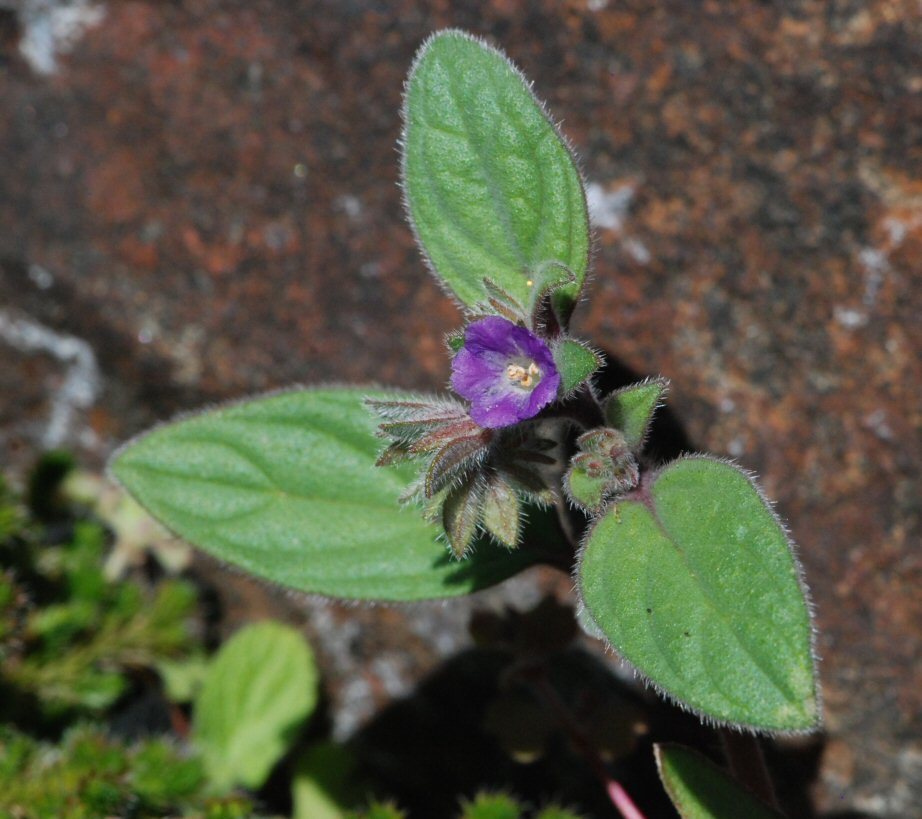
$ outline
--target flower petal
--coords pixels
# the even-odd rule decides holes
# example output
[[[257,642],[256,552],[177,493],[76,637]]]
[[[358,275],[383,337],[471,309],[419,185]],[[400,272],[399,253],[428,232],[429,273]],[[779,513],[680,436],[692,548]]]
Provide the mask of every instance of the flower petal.
[[[546,343],[527,329],[501,317],[491,316],[471,323],[466,329],[463,346],[452,362],[452,388],[471,402],[471,416],[478,425],[487,428],[506,427],[535,416],[556,397],[560,382],[551,351]],[[510,378],[509,366],[528,369],[533,365],[538,371],[533,380]]]

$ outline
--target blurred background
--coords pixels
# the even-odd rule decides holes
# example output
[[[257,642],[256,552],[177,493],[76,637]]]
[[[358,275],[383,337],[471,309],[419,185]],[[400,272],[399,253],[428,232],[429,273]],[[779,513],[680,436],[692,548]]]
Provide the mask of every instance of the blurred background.
[[[922,12],[916,0],[633,2],[614,0],[435,2],[348,0],[0,0],[0,461],[9,481],[19,486],[43,449],[66,449],[86,471],[98,473],[115,446],[153,423],[201,405],[299,382],[376,382],[428,390],[444,388],[449,370],[442,338],[461,316],[426,272],[401,214],[397,145],[402,84],[415,49],[434,28],[461,26],[501,46],[532,80],[581,158],[596,236],[594,275],[575,327],[628,370],[671,378],[669,404],[691,447],[735,459],[756,472],[794,534],[816,607],[826,718],[824,737],[788,744],[809,769],[808,795],[819,815],[902,817],[922,814],[922,533],[920,525],[922,418]],[[298,623],[312,639],[328,690],[334,737],[344,738],[470,643],[466,628],[471,607],[504,601],[531,606],[548,590],[565,600],[570,582],[538,571],[473,601],[403,609],[356,609],[291,599],[195,555],[192,566],[217,589],[223,634],[259,614]]]

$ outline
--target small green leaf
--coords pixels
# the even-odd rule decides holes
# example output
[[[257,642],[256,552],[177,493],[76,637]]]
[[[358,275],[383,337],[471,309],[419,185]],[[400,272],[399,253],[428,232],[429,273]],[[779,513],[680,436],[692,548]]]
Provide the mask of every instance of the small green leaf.
[[[819,720],[810,617],[797,565],[784,530],[747,475],[727,463],[696,456],[669,464],[646,486],[644,498],[618,501],[617,509],[603,515],[590,532],[580,558],[577,575],[583,603],[618,652],[668,696],[714,721],[772,731],[812,730]]]
[[[445,342],[448,349],[451,354],[455,354],[461,350],[464,344],[464,330],[456,330],[447,334],[445,338]]]
[[[781,819],[781,815],[768,807],[712,762],[696,752],[678,745],[670,744],[656,744],[654,748],[659,774],[665,788],[682,819],[737,819],[742,816],[748,819]]]
[[[565,338],[554,346],[553,355],[555,363],[561,378],[561,394],[567,395],[589,379],[602,364],[601,357],[597,353],[578,341]]]
[[[637,452],[641,449],[646,438],[655,409],[661,403],[670,383],[665,377],[647,380],[620,389],[611,394],[604,403],[603,408],[607,424],[622,431],[632,451]]]
[[[356,813],[351,813],[347,814],[348,819],[407,819],[407,814],[392,802],[382,802],[374,801],[369,806],[367,810]]]
[[[401,506],[398,499],[416,476],[413,466],[374,467],[382,443],[375,433],[376,422],[362,401],[366,397],[393,398],[396,394],[355,388],[298,389],[216,409],[152,431],[117,452],[110,470],[155,517],[183,538],[216,556],[260,577],[303,592],[350,599],[413,600],[456,596],[491,586],[542,560],[561,538],[554,525],[533,526],[524,539],[529,546],[511,554],[484,541],[464,562],[453,561],[438,538],[442,527],[425,522],[417,509]]]
[[[209,665],[208,659],[199,653],[184,659],[159,659],[155,666],[162,680],[165,695],[171,701],[177,703],[184,703],[192,701],[206,678]]]
[[[193,732],[196,744],[201,750],[209,779],[220,792],[237,782],[251,788],[260,788],[275,764],[291,745],[300,726],[314,709],[317,699],[318,675],[311,650],[302,635],[291,627],[265,620],[245,627],[223,646],[214,659],[195,703]]]
[[[310,747],[298,757],[292,784],[293,819],[344,819],[346,808],[355,801],[355,778],[356,758],[346,747],[329,742],[323,742]]]
[[[499,52],[460,30],[438,32],[423,44],[411,70],[405,97],[402,171],[409,215],[432,270],[469,308],[485,300],[484,274],[523,304],[529,304],[536,271],[541,272],[547,263],[559,263],[570,269],[577,280],[555,294],[555,302],[565,315],[570,315],[588,268],[589,238],[586,204],[581,179],[567,147],[519,71]]]

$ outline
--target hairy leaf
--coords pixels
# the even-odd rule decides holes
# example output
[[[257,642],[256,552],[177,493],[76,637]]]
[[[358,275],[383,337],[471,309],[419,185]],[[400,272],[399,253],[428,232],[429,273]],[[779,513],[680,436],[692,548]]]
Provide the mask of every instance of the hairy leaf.
[[[461,31],[445,31],[432,36],[422,47],[410,72],[404,108],[403,177],[409,215],[433,272],[470,308],[490,296],[482,281],[486,270],[497,286],[524,304],[531,303],[531,290],[548,262],[558,262],[571,270],[576,282],[555,294],[555,302],[568,316],[584,280],[588,264],[589,238],[585,197],[579,173],[567,148],[523,77],[501,53]]]
[[[116,453],[110,470],[153,515],[183,538],[223,560],[259,576],[303,592],[353,599],[410,600],[455,596],[493,585],[542,559],[543,549],[554,546],[560,530],[532,528],[527,547],[511,555],[486,542],[462,563],[452,561],[438,537],[441,527],[424,522],[417,510],[400,506],[398,499],[416,475],[408,466],[374,467],[381,441],[375,435],[375,421],[362,402],[370,392],[382,399],[391,394],[352,388],[299,389],[220,408],[151,431]]]
[[[659,774],[665,788],[682,819],[737,819],[742,816],[748,819],[781,819],[781,815],[768,807],[716,765],[695,751],[675,744],[656,744],[654,748]]]
[[[815,728],[819,718],[811,639],[811,621],[797,565],[784,530],[747,475],[729,464],[702,457],[679,460],[665,467],[636,499],[622,500],[591,529],[580,558],[578,580],[583,603],[618,652],[667,695],[714,721],[767,730],[789,731]]]

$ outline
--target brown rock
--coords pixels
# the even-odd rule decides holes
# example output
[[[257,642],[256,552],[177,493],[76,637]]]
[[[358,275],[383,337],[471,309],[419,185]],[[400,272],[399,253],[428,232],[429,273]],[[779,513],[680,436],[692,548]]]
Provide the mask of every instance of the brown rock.
[[[633,199],[621,229],[600,230],[592,297],[578,317],[579,329],[640,373],[663,373],[674,382],[670,401],[697,447],[732,456],[758,472],[795,534],[817,607],[830,744],[817,795],[821,810],[850,807],[888,816],[908,816],[922,800],[920,640],[920,499],[922,350],[922,207],[917,8],[912,1],[777,6],[755,2],[687,4],[572,2],[432,4],[401,2],[388,14],[358,4],[189,2],[113,2],[49,78],[32,74],[7,36],[0,38],[0,95],[8,114],[0,118],[0,300],[56,331],[85,338],[95,350],[105,379],[94,415],[78,410],[69,441],[96,464],[117,441],[176,410],[296,381],[376,381],[423,389],[443,388],[448,370],[441,337],[460,317],[425,272],[401,216],[395,151],[402,80],[417,44],[435,27],[458,24],[498,39],[529,75],[580,150],[586,174],[604,188],[631,179]],[[0,342],[0,434],[4,462],[25,463],[28,443],[40,440],[56,364]],[[434,641],[411,662],[409,677],[420,674],[439,653]],[[415,638],[388,621],[396,652]],[[29,266],[49,272],[53,283],[43,290]]]

